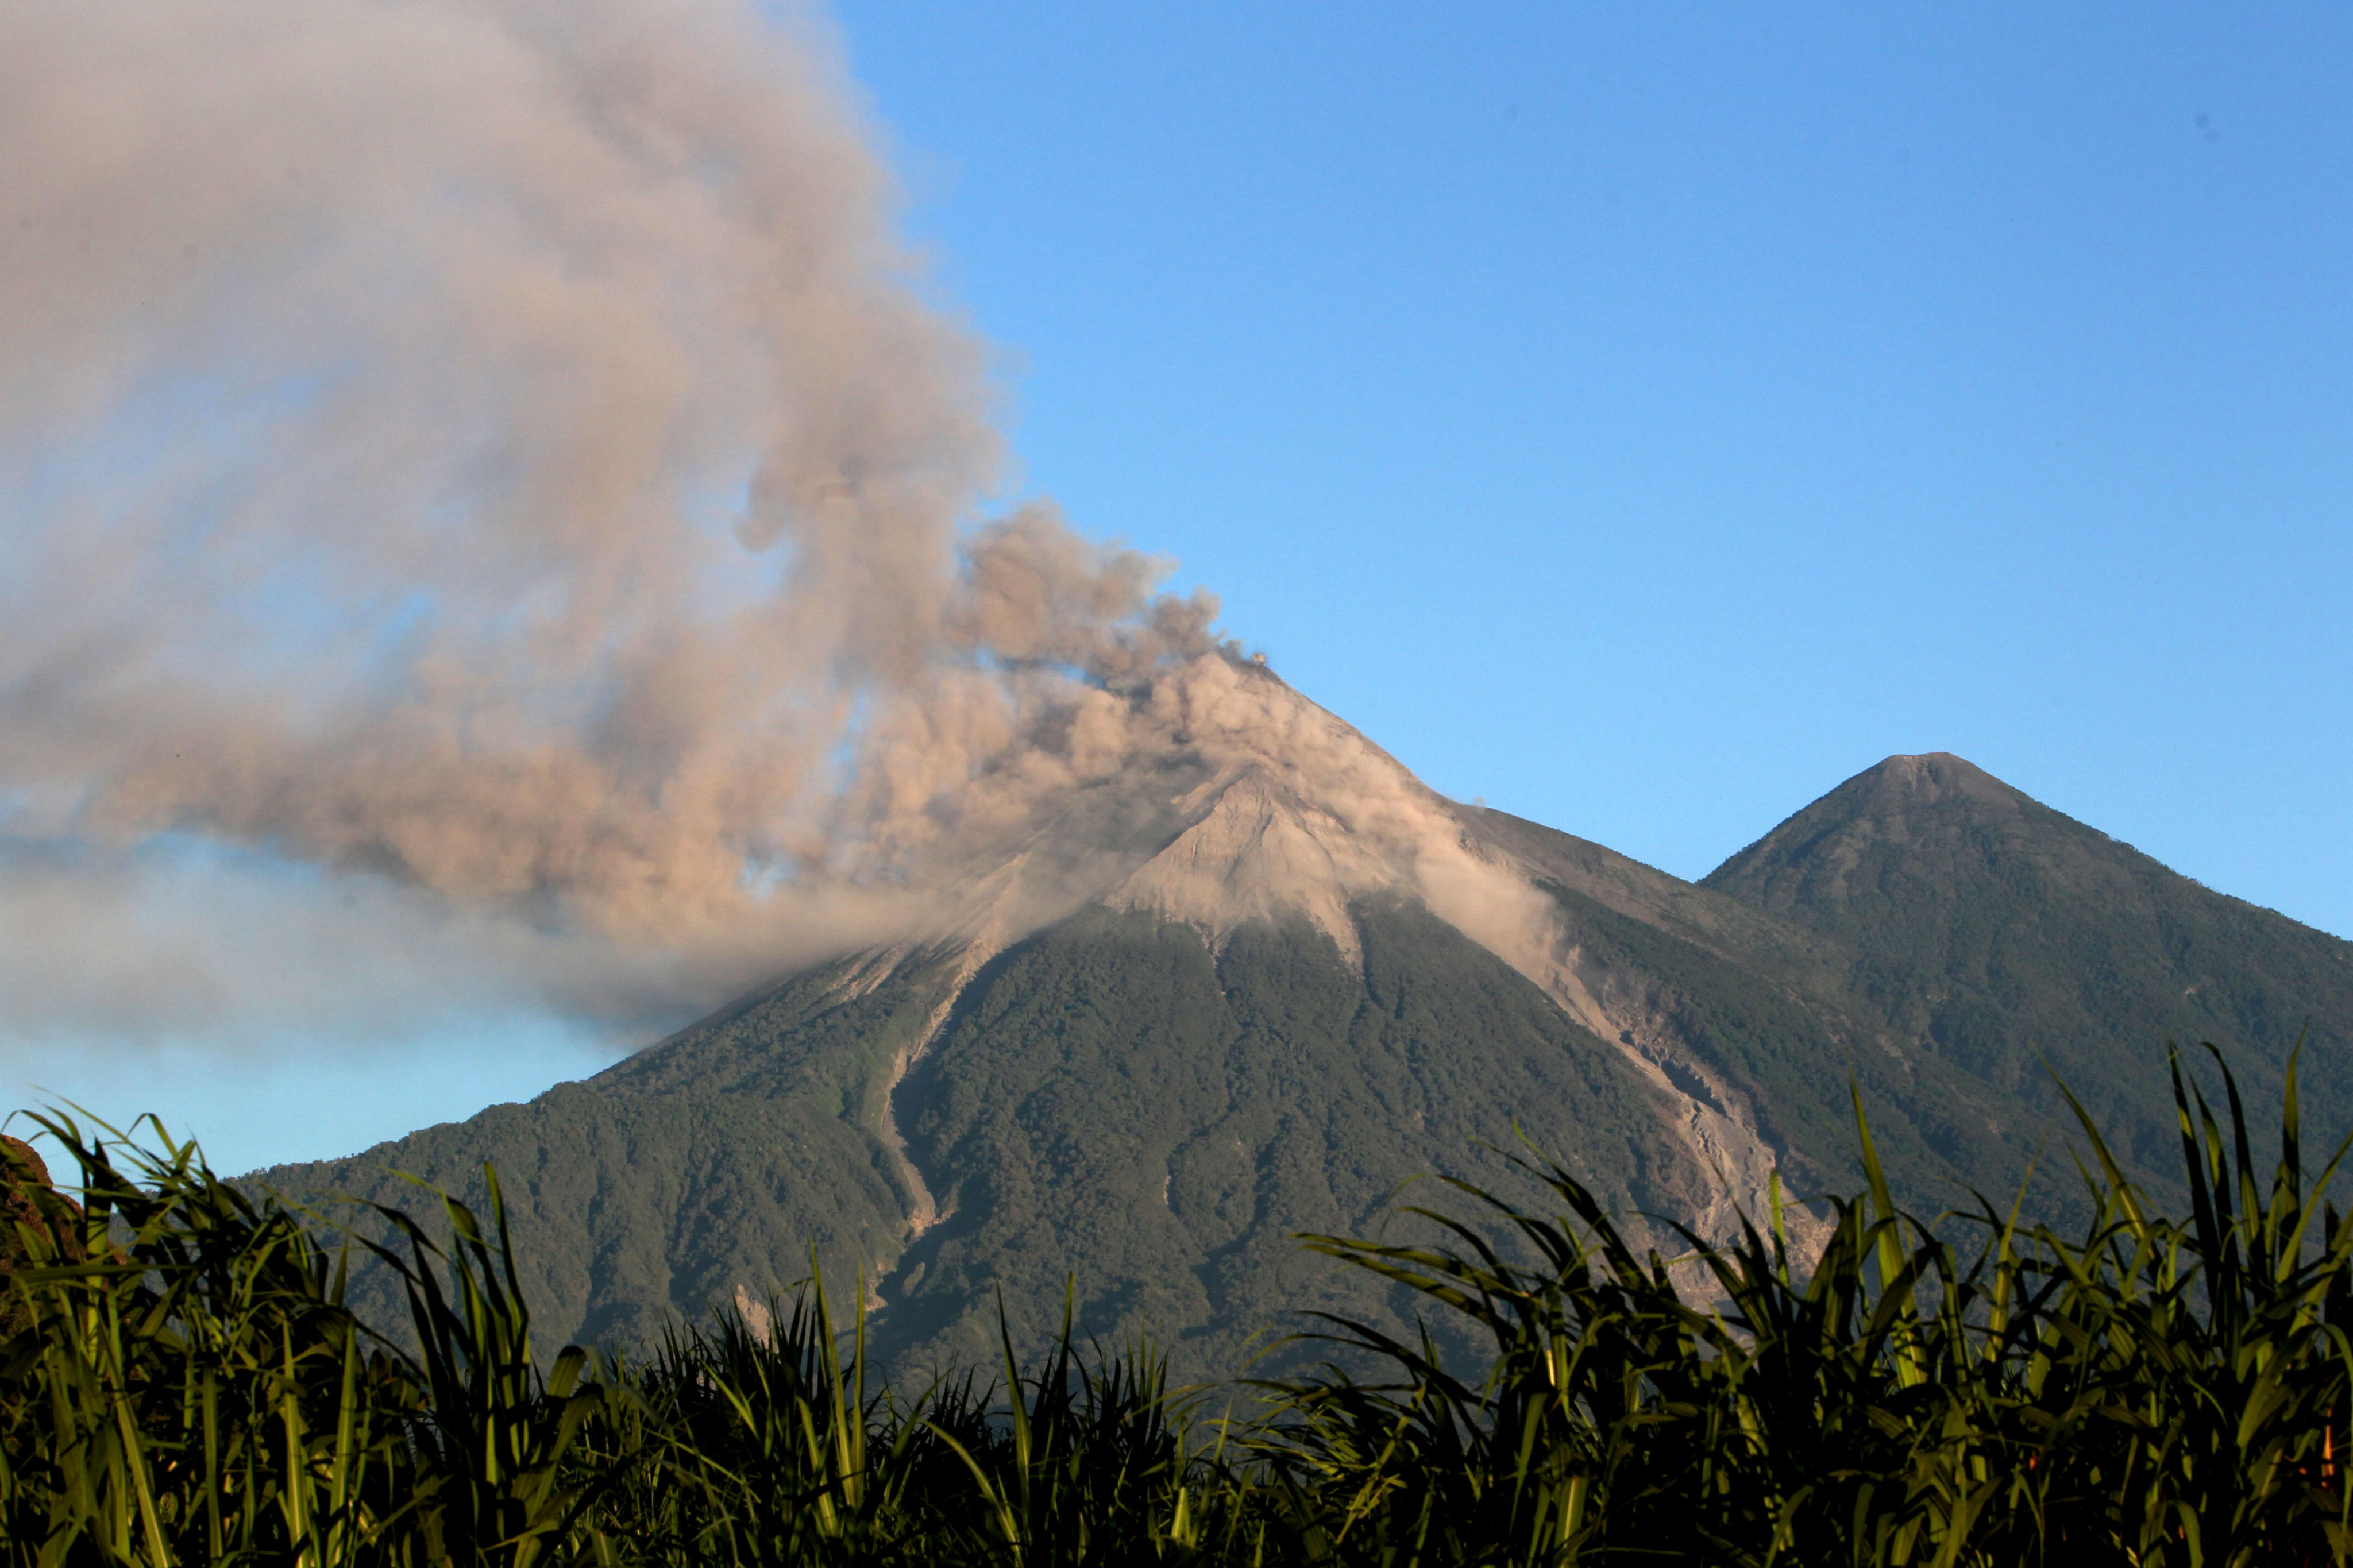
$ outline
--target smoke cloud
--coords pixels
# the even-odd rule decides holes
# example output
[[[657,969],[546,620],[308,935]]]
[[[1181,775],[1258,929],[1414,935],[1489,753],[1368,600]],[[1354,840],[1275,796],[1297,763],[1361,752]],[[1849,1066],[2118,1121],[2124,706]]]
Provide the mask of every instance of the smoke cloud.
[[[327,945],[439,955],[420,968],[617,1018],[655,1016],[828,947],[915,929],[976,844],[1029,832],[1041,801],[1159,742],[1153,685],[1226,659],[1210,634],[1214,601],[1156,595],[1163,563],[1078,538],[1042,503],[989,521],[980,509],[1003,474],[985,350],[925,292],[919,261],[894,235],[895,195],[822,19],[720,0],[17,0],[0,18],[0,988],[18,998],[13,1027],[159,1026],[275,998],[291,981],[234,979],[237,903],[153,896],[157,846],[216,845],[256,857],[269,913],[247,915],[348,996]]]

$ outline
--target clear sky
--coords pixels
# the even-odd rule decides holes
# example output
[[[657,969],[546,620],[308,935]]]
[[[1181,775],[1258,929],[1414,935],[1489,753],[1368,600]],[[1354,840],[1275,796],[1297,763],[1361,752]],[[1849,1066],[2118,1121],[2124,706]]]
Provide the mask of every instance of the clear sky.
[[[2353,933],[2353,16],[2343,6],[1049,5],[852,0],[844,22],[949,290],[1006,346],[1026,479],[1060,498],[1079,524],[1173,554],[1293,682],[1359,725],[1429,780],[1696,878],[1811,798],[1889,753],[1947,749],[2210,884],[2340,934]]]
[[[946,299],[997,347],[1021,492],[1054,495],[1080,530],[1166,554],[1224,600],[1224,626],[1430,782],[1695,878],[1811,799],[1889,753],[1948,750],[2211,886],[2353,935],[2353,11],[2341,6],[1299,5],[1111,5],[845,0],[839,26]],[[169,1098],[224,1165],[334,1152],[584,1072],[601,1048],[545,1020],[498,1018],[364,1061],[91,1051],[16,1069],[100,1105],[141,1089]]]

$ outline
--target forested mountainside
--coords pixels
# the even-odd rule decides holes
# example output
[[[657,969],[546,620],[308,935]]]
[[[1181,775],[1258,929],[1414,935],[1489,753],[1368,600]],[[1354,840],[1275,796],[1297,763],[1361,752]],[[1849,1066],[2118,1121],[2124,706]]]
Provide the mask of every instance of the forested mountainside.
[[[644,1342],[667,1321],[781,1289],[820,1267],[842,1305],[862,1287],[877,1348],[903,1366],[964,1366],[993,1353],[999,1299],[1022,1345],[1056,1328],[1069,1282],[1082,1335],[1155,1335],[1186,1374],[1234,1372],[1306,1309],[1403,1325],[1401,1302],[1300,1252],[1300,1231],[1374,1231],[1418,1176],[1452,1174],[1525,1197],[1531,1190],[1488,1145],[1547,1153],[1623,1206],[1725,1234],[1776,1170],[1797,1194],[1852,1189],[1852,1094],[1860,1092],[1893,1180],[1917,1207],[1966,1206],[1970,1189],[2006,1202],[2041,1153],[2032,1205],[2064,1214],[2073,1197],[2048,1062],[2101,1120],[2139,1178],[2169,1194],[2179,1161],[2162,1066],[2168,1041],[2220,1043],[2256,1093],[2268,1096],[2306,1025],[2307,1115],[2316,1137],[2353,1122],[2353,948],[2198,885],[1951,757],[1892,758],[1806,808],[1696,885],[1504,813],[1450,806],[1465,851],[1541,894],[1547,949],[1534,954],[1467,931],[1406,890],[1254,914],[1216,930],[1128,889],[999,944],[967,938],[855,954],[769,985],[595,1078],[341,1160],[260,1173],[284,1191],[415,1201],[397,1169],[477,1196],[484,1161],[501,1173],[526,1285],[552,1341]],[[1219,854],[1246,858],[1312,817],[1277,795],[1236,790],[1167,829],[1202,876],[1198,834],[1248,800],[1248,821],[1219,826]]]

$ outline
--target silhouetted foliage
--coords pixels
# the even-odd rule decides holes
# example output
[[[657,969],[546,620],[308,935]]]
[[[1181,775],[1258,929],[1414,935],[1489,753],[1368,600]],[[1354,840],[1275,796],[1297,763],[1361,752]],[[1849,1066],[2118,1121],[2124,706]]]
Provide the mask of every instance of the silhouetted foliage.
[[[79,1230],[20,1222],[7,1288],[23,1312],[0,1352],[0,1554],[12,1563],[637,1563],[2022,1564],[2293,1564],[2353,1562],[2353,1501],[2340,1471],[2352,1403],[2353,1231],[2318,1200],[2345,1148],[2306,1171],[2293,1063],[2266,1160],[2226,1069],[2219,1113],[2176,1060],[2171,1079],[2188,1217],[2169,1217],[2130,1181],[2078,1102],[2090,1225],[2072,1237],[1979,1200],[1972,1247],[1897,1206],[1857,1098],[1854,1125],[1865,1190],[1843,1201],[1820,1256],[1795,1256],[1778,1204],[1728,1247],[1687,1235],[1679,1258],[1640,1247],[1577,1176],[1531,1153],[1513,1167],[1549,1201],[1535,1205],[1451,1181],[1461,1209],[1423,1208],[1430,1246],[1313,1235],[1309,1248],[1419,1300],[1426,1326],[1405,1333],[1339,1313],[1325,1318],[1321,1372],[1176,1390],[1154,1350],[1081,1348],[1065,1285],[1060,1336],[1026,1369],[1002,1326],[996,1365],[906,1394],[874,1376],[862,1311],[838,1324],[819,1288],[670,1331],[641,1359],[566,1348],[542,1368],[495,1173],[485,1173],[488,1216],[442,1197],[448,1245],[398,1210],[378,1214],[395,1240],[365,1243],[403,1284],[412,1350],[377,1339],[342,1302],[349,1245],[327,1249],[304,1215],[223,1183],[157,1129],[160,1152],[37,1117],[82,1171]],[[1485,1342],[1475,1368],[1440,1348],[1441,1321]]]

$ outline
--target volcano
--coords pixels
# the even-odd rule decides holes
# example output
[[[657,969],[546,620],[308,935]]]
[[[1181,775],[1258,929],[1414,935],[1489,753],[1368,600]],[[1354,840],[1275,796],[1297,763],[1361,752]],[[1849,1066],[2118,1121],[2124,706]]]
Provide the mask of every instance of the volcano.
[[[625,1344],[724,1302],[752,1307],[818,1268],[839,1302],[862,1295],[874,1346],[895,1365],[948,1368],[991,1359],[1000,1310],[1023,1345],[1058,1327],[1067,1292],[1080,1332],[1114,1342],[1148,1333],[1186,1373],[1229,1373],[1314,1309],[1402,1327],[1403,1302],[1300,1251],[1300,1232],[1412,1234],[1421,1177],[1452,1175],[1514,1198],[1534,1190],[1508,1157],[1541,1152],[1624,1209],[1721,1237],[1766,1207],[1773,1174],[1796,1194],[1850,1190],[1856,1094],[1896,1187],[1931,1212],[1977,1191],[2007,1200],[2055,1135],[2053,1067],[2112,1131],[2134,1173],[2162,1190],[2174,1158],[2162,1068],[2168,1041],[2217,1040],[2258,1090],[2273,1086],[2306,1027],[2307,1119],[2322,1132],[2353,1113],[2353,946],[2203,888],[1951,756],[1893,757],[1809,806],[1697,884],[1533,822],[1444,800],[1361,735],[1261,668],[1220,657],[1191,670],[1163,727],[1168,742],[973,850],[927,932],[786,974],[594,1078],[340,1160],[259,1173],[280,1190],[414,1203],[400,1170],[479,1198],[482,1163],[494,1163],[513,1217],[522,1282],[554,1335]]]

